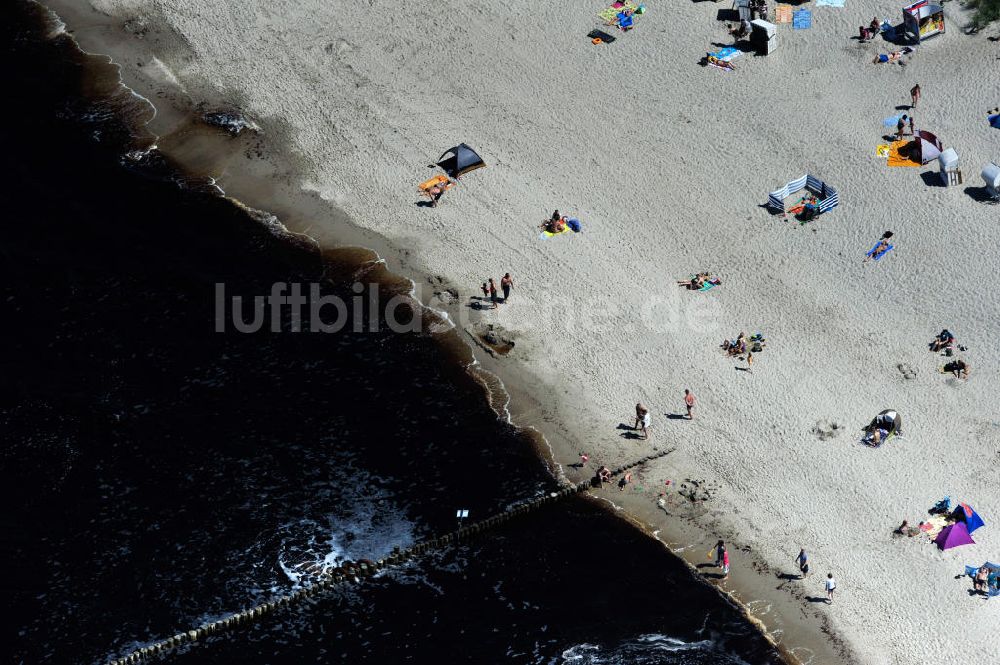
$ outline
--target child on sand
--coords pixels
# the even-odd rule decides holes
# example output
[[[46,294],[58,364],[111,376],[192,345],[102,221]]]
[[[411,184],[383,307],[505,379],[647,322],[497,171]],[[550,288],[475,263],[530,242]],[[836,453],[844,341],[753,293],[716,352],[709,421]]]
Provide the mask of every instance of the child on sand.
[[[637,403],[636,408],[636,419],[634,429],[639,429],[642,433],[642,438],[647,440],[649,435],[648,430],[651,425],[651,416],[649,410],[641,403]]]
[[[695,397],[688,389],[684,389],[684,400],[686,408],[687,413],[686,417],[690,420],[694,419],[693,418],[693,407],[695,403]]]
[[[827,595],[827,602],[832,604],[834,593],[837,587],[836,581],[833,577],[832,573],[829,573],[825,582],[825,587]]]

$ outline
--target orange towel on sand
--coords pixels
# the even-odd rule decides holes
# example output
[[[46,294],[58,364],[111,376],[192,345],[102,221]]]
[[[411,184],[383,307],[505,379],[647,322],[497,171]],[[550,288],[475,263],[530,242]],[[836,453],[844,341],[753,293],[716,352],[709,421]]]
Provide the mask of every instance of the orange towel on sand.
[[[445,187],[446,190],[451,188],[455,183],[450,182],[448,177],[444,175],[438,175],[418,185],[419,191],[426,192],[430,189],[436,186],[447,183]]]
[[[909,157],[899,152],[910,142],[906,140],[900,140],[892,143],[890,147],[890,152],[887,161],[887,165],[891,167],[920,167],[921,163],[910,159]]]

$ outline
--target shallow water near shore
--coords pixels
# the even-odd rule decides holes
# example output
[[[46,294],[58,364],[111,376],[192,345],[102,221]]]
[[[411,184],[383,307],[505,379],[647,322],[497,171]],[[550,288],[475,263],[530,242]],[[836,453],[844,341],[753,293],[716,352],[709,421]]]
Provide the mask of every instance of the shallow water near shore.
[[[498,419],[459,355],[431,335],[393,334],[384,323],[367,333],[215,333],[214,284],[225,283],[228,295],[265,295],[273,282],[319,283],[349,303],[351,282],[375,279],[386,298],[404,288],[361,251],[338,252],[339,263],[220,197],[208,179],[176,171],[130,125],[145,108],[125,93],[97,99],[115,74],[79,52],[68,38],[47,39],[42,14],[31,4],[18,2],[3,8],[5,86],[21,103],[5,108],[2,139],[9,221],[2,242],[4,278],[0,300],[8,324],[0,335],[5,381],[0,408],[6,432],[2,468],[7,521],[4,542],[13,663],[95,663],[308,582],[321,569],[349,559],[376,558],[452,528],[457,507],[481,518],[556,487],[529,437]],[[291,663],[319,662],[776,663],[781,659],[754,628],[653,540],[583,498],[535,511],[472,543],[437,553],[244,630],[214,637],[175,657],[194,662]]]

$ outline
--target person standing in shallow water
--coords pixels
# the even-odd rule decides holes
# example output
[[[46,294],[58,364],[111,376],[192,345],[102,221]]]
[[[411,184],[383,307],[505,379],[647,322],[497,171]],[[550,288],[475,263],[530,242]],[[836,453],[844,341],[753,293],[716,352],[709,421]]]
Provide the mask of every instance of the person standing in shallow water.
[[[724,561],[726,559],[727,551],[723,540],[719,539],[715,547],[715,553],[716,557],[715,562],[715,566],[720,568],[723,567]]]
[[[501,280],[501,286],[503,293],[503,302],[506,303],[509,298],[510,292],[514,284],[511,275],[507,271]]]

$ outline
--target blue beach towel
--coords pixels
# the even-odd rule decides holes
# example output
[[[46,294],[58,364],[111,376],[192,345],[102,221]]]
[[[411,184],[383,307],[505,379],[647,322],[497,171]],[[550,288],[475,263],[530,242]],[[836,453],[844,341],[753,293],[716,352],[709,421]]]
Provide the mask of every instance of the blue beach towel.
[[[883,121],[883,127],[895,129],[899,120],[902,116],[902,113],[892,117],[886,118]]]
[[[877,262],[881,258],[888,252],[895,247],[891,244],[877,254],[873,254],[880,243],[876,243],[874,247],[865,254]]]
[[[806,9],[801,9],[793,12],[793,29],[806,29],[811,28],[811,21],[812,17],[810,11]]]
[[[720,60],[729,61],[738,57],[743,53],[740,50],[732,46],[727,46],[712,54],[713,55]]]
[[[828,6],[832,7],[843,8],[845,4],[845,0],[816,0],[816,6]]]

